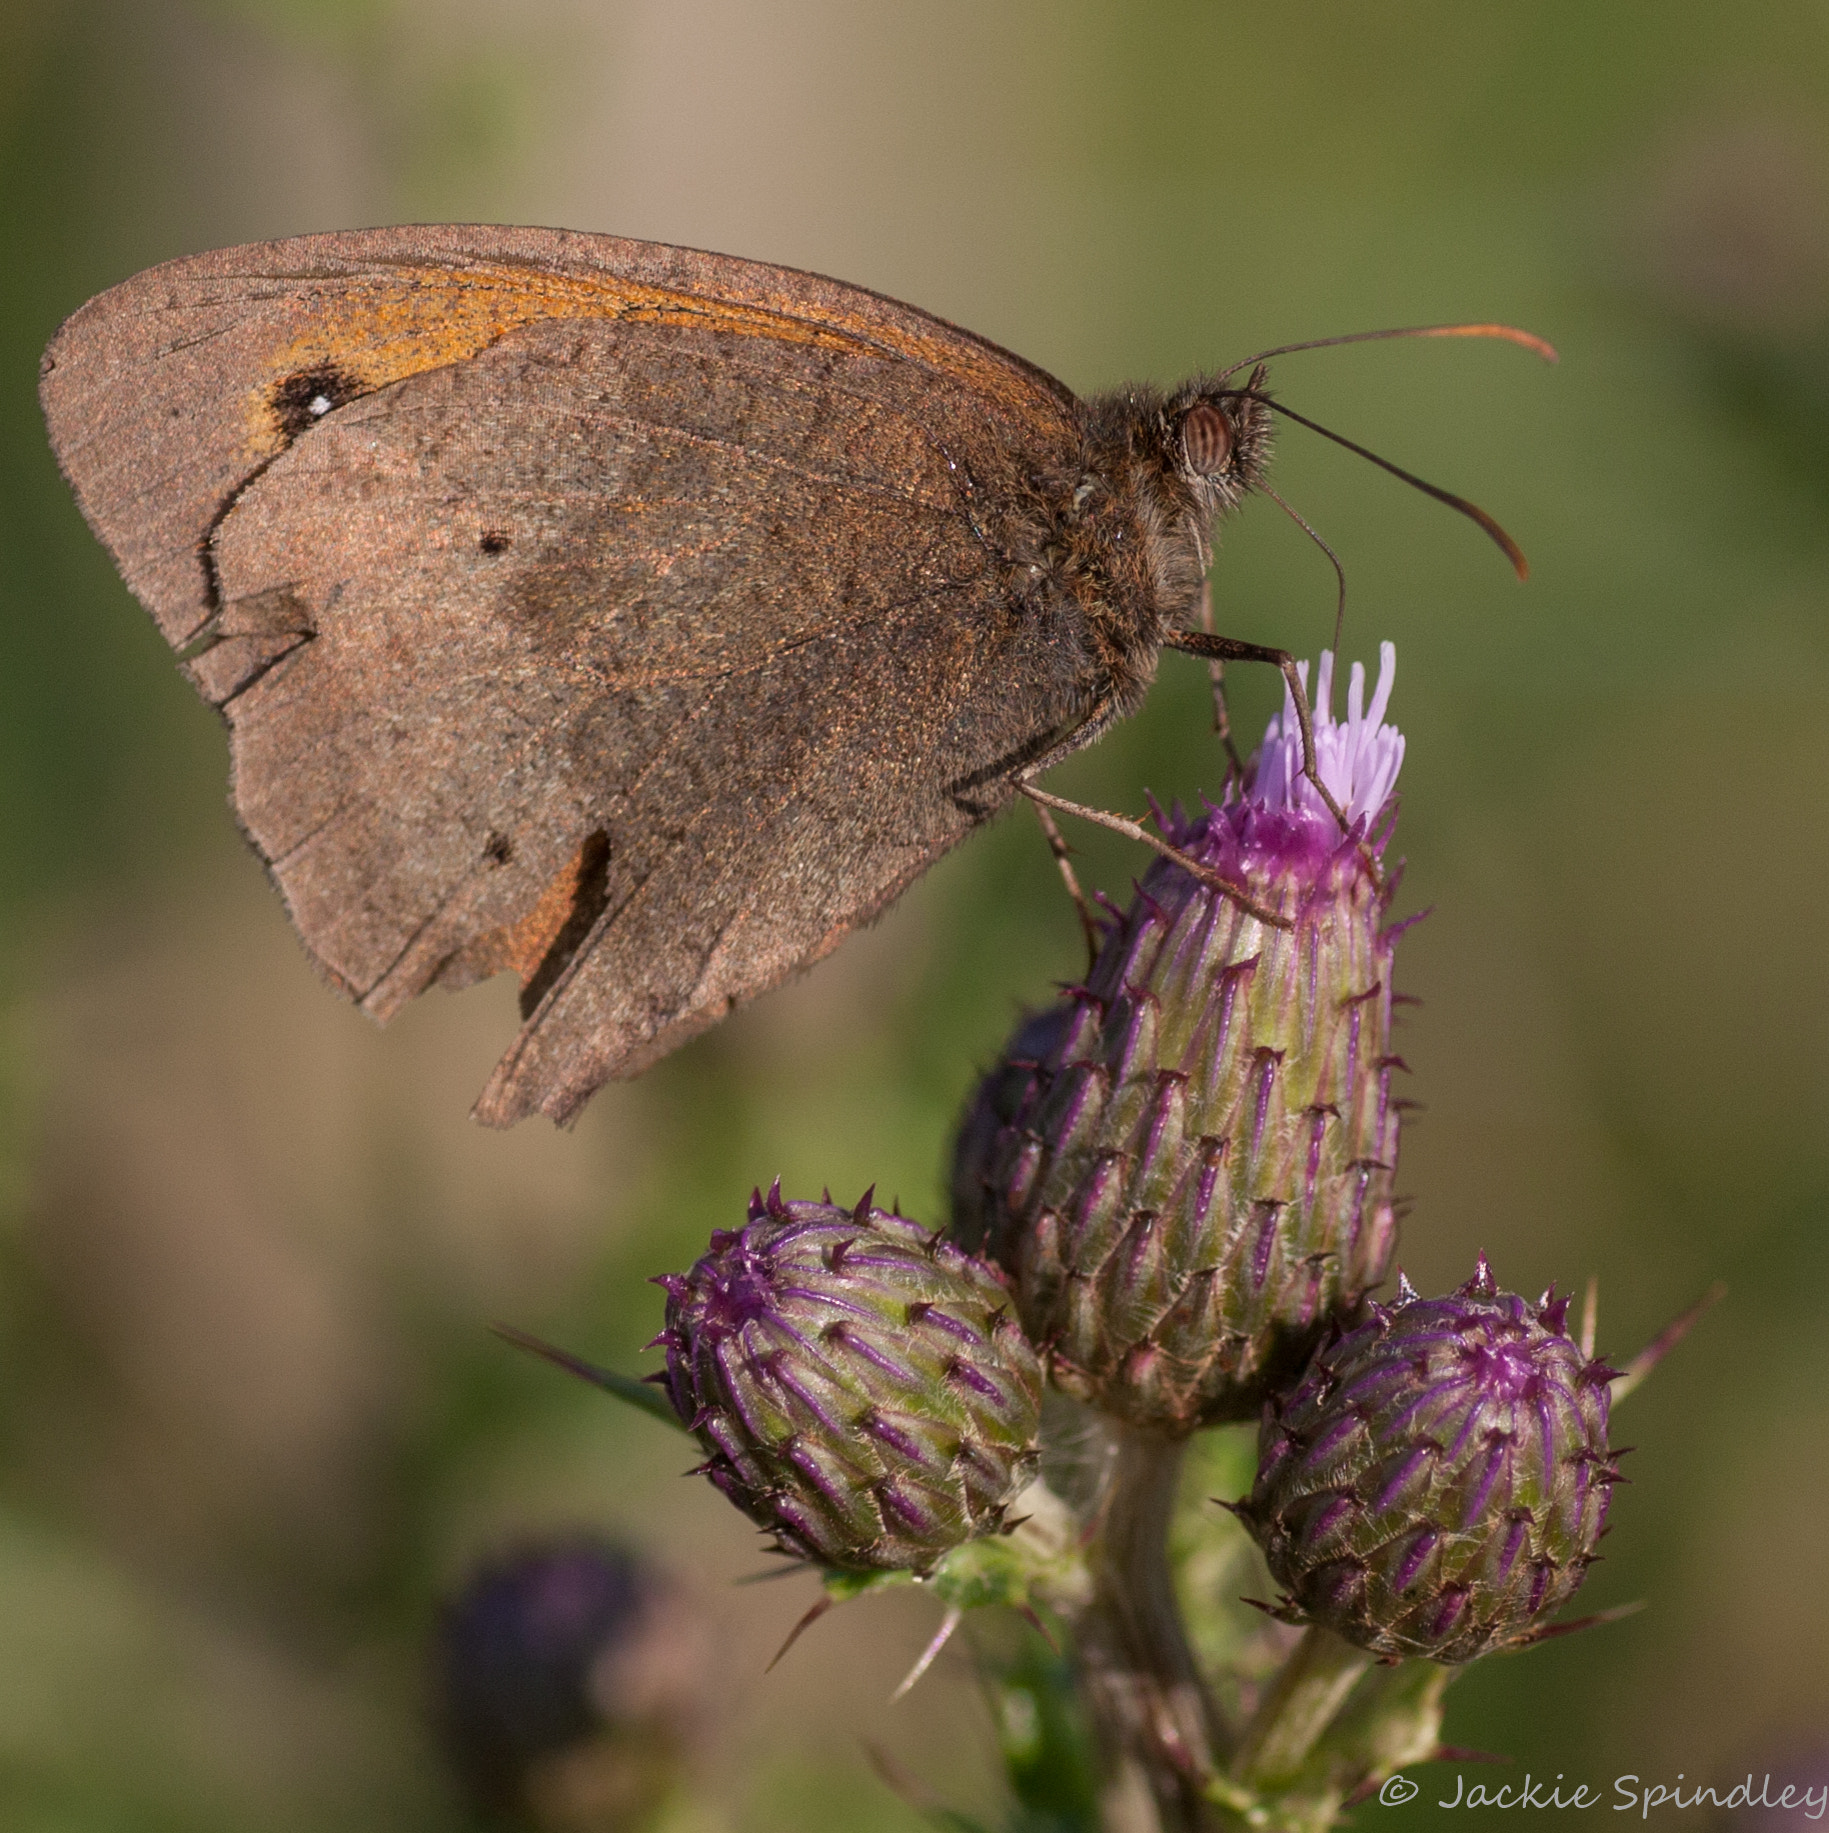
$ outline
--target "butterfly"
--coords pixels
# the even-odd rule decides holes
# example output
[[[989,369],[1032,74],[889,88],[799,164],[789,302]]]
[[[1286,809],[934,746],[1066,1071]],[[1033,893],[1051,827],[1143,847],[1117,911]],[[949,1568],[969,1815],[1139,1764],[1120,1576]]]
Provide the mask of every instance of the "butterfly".
[[[333,984],[382,1022],[423,990],[516,973],[524,1023],[477,1101],[478,1118],[502,1126],[538,1110],[564,1123],[605,1080],[629,1076],[833,948],[1045,769],[1139,707],[1164,646],[1291,665],[1283,654],[1184,627],[1209,562],[1213,520],[1263,484],[1273,410],[1261,370],[1081,399],[1039,368],[947,322],[860,288],[778,266],[639,241],[538,229],[450,226],[322,234],[214,252],[149,269],[80,308],[46,351],[40,392],[53,447],[86,518],[229,731],[234,808],[316,962]],[[1444,334],[1525,335],[1476,325]]]

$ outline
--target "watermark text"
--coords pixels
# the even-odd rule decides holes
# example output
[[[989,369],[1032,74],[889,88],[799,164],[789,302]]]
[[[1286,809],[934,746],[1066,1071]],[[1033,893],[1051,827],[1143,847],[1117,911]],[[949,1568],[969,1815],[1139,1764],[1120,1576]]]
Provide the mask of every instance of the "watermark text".
[[[1769,1774],[1756,1779],[1751,1773],[1730,1787],[1689,1783],[1681,1771],[1672,1782],[1648,1781],[1633,1773],[1615,1777],[1610,1800],[1599,1785],[1569,1779],[1561,1772],[1546,1781],[1527,1772],[1522,1779],[1497,1783],[1454,1775],[1451,1788],[1433,1804],[1444,1811],[1464,1808],[1562,1810],[1606,1807],[1616,1813],[1631,1813],[1645,1821],[1654,1809],[1671,1808],[1680,1811],[1702,1808],[1731,1811],[1759,1808],[1795,1811],[1811,1822],[1822,1820],[1829,1809],[1829,1784],[1805,1784],[1775,1781]],[[1400,1772],[1386,1779],[1377,1796],[1384,1806],[1402,1806],[1422,1794],[1421,1785]]]

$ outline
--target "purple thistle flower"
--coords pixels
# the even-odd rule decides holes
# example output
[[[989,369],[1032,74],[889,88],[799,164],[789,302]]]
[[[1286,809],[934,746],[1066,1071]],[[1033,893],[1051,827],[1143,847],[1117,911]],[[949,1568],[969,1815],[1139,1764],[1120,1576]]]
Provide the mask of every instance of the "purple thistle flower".
[[[1607,1440],[1611,1369],[1585,1356],[1565,1330],[1566,1304],[1547,1292],[1537,1305],[1498,1290],[1483,1256],[1472,1279],[1447,1298],[1423,1300],[1404,1282],[1394,1306],[1370,1305],[1368,1319],[1319,1348],[1298,1383],[1265,1407],[1256,1483],[1239,1511],[1285,1593],[1275,1613],[1291,1622],[1318,1622],[1383,1657],[1424,1656],[1450,1664],[1539,1638],[1542,1622],[1579,1588],[1604,1527],[1616,1470]]]
[[[1384,723],[1395,679],[1395,648],[1389,641],[1380,644],[1380,674],[1369,711],[1364,706],[1365,671],[1356,661],[1350,671],[1345,724],[1335,723],[1332,712],[1333,654],[1322,652],[1312,713],[1318,772],[1350,823],[1374,823],[1392,796],[1406,745],[1399,730]],[[1249,798],[1267,809],[1305,813],[1334,830],[1334,818],[1303,771],[1301,738],[1293,700],[1286,687],[1282,712],[1271,720],[1254,771]],[[1300,663],[1297,672],[1306,690],[1308,665]]]
[[[868,1195],[853,1211],[829,1203],[783,1202],[777,1188],[753,1199],[746,1227],[714,1234],[710,1251],[685,1275],[666,1279],[665,1380],[673,1405],[710,1454],[703,1473],[788,1553],[834,1569],[926,1569],[964,1540],[1002,1528],[1006,1507],[1035,1471],[1042,1371],[1016,1320],[1001,1273],[911,1221],[870,1207]]]
[[[1387,642],[1369,709],[1363,668],[1352,668],[1345,722],[1331,716],[1332,656],[1322,656],[1314,718],[1318,768],[1350,822],[1344,833],[1305,777],[1292,702],[1272,721],[1247,789],[1189,820],[1177,811],[1160,822],[1172,842],[1240,890],[1242,903],[1160,859],[1112,929],[1086,984],[1020,1027],[966,1112],[954,1154],[954,1236],[990,1253],[1013,1274],[1022,1321],[1060,1387],[1136,1424],[1175,1433],[1254,1414],[1277,1382],[1293,1376],[1326,1327],[1384,1278],[1396,1238],[1392,1194],[1400,1119],[1390,1042],[1392,956],[1398,930],[1384,925],[1391,890],[1374,863],[1387,837],[1404,740],[1384,719],[1394,679],[1394,648]],[[1288,928],[1264,922],[1246,904],[1281,915]]]

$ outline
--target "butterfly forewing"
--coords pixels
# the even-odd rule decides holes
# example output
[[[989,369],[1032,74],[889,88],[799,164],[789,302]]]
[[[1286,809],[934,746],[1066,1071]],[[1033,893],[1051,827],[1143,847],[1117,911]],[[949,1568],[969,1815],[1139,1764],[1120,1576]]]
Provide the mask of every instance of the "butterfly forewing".
[[[871,350],[966,386],[989,414],[1024,430],[1056,423],[1074,407],[1064,386],[1018,358],[918,310],[816,275],[663,245],[533,228],[415,226],[303,237],[222,250],[153,267],[90,301],[62,327],[45,356],[40,392],[57,455],[90,522],[171,641],[188,642],[218,607],[200,552],[208,532],[248,478],[329,410],[415,373],[466,361],[517,326],[564,318],[724,328],[768,346]]]
[[[530,232],[396,231],[264,246],[157,269],[85,308],[52,346],[44,390],[55,443],[90,518],[232,729],[236,807],[315,954],[350,993],[383,1018],[424,987],[515,968],[529,1021],[484,1095],[484,1118],[570,1114],[601,1080],[635,1070],[834,944],[1005,798],[1009,756],[1072,725],[1095,691],[1094,664],[1019,610],[995,537],[995,505],[1025,486],[1010,465],[1069,467],[1078,435],[1068,396],[1039,372],[925,315],[826,280],[653,246]]]

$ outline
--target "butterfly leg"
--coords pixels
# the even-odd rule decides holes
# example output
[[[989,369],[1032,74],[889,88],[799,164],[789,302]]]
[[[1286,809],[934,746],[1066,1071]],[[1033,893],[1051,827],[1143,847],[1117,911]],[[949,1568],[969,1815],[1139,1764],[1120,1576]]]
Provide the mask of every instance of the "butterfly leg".
[[[1350,828],[1345,813],[1319,774],[1311,708],[1295,659],[1289,652],[1204,632],[1173,629],[1164,634],[1164,646],[1206,658],[1216,666],[1228,660],[1258,661],[1276,667],[1284,677],[1296,715],[1302,743],[1304,777],[1311,783],[1344,834]],[[1356,847],[1376,886],[1383,887],[1383,872],[1368,842],[1362,836]]]
[[[1141,843],[1177,863],[1203,883],[1211,886],[1258,920],[1279,928],[1293,928],[1292,921],[1264,908],[1237,887],[1178,848],[1129,818],[1060,798],[1038,789],[1034,779],[1057,763],[1094,742],[1115,724],[1121,715],[1115,695],[1100,700],[1075,727],[1040,756],[1017,770],[1013,786],[1038,806],[1081,817]]]
[[[1261,662],[1276,667],[1283,676],[1295,710],[1302,743],[1303,772],[1344,833],[1349,824],[1343,810],[1319,775],[1311,709],[1295,660],[1289,652],[1205,632],[1171,629],[1164,634],[1164,645],[1220,664],[1233,660]]]
[[[1131,819],[1054,796],[1037,788],[1025,775],[1017,784],[1019,791],[1037,805],[1083,818],[1143,844],[1177,864],[1201,882],[1219,892],[1247,914],[1272,927],[1292,930],[1294,921],[1256,902],[1246,892],[1197,860]]]
[[[1226,663],[1219,657],[1208,657],[1214,709],[1214,732],[1225,750],[1228,765],[1227,784],[1244,781],[1244,767],[1232,735],[1224,684]],[[1216,634],[1213,608],[1211,579],[1209,574],[1203,581],[1198,603],[1199,614],[1203,630],[1209,637]]]
[[[1071,851],[1054,817],[1041,801],[1030,800],[1069,895],[1075,906],[1088,948],[1088,973],[1096,963],[1101,943],[1101,933],[1071,863]]]

